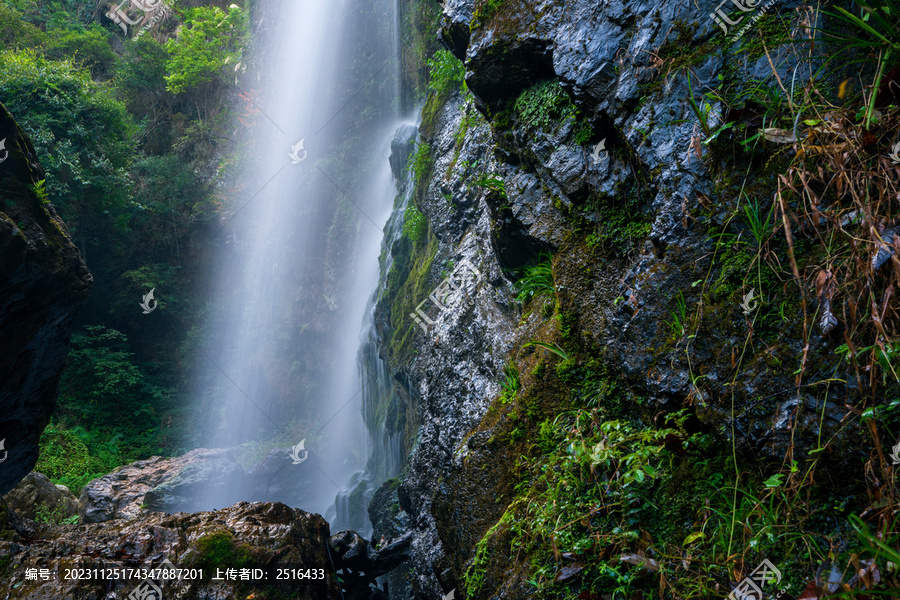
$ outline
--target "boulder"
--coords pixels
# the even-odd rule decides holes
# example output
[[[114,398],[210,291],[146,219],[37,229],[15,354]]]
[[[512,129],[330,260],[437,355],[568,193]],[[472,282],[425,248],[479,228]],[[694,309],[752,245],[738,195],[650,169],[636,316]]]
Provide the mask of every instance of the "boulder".
[[[143,589],[159,588],[160,592],[147,598],[181,599],[290,598],[300,600],[337,600],[341,598],[328,552],[329,526],[321,517],[279,503],[243,502],[217,511],[171,515],[150,512],[135,519],[80,525],[45,525],[28,521],[0,504],[0,597],[21,600],[57,600],[64,598],[124,599],[140,587],[137,596],[143,597]],[[159,569],[165,567],[169,569],[203,569],[203,576],[188,579],[136,574],[133,569]],[[234,579],[227,579],[225,569],[235,569]],[[97,576],[93,570],[103,568],[104,577]],[[238,575],[241,569],[249,569],[243,579]],[[223,580],[214,580],[218,568]],[[29,579],[27,572],[37,573],[38,577]],[[268,577],[248,577],[254,573]],[[47,579],[39,575],[43,568]]]
[[[0,495],[9,492],[33,469],[38,457],[38,442],[55,406],[59,381],[67,356],[73,320],[90,291],[93,280],[79,252],[52,204],[40,198],[36,190],[37,183],[45,178],[32,144],[4,106],[0,103],[0,140],[4,140],[4,149],[0,151],[0,295],[0,391],[0,487]]]
[[[54,485],[48,477],[36,471],[32,471],[11,491],[4,496],[3,500],[9,507],[20,515],[31,520],[49,520],[53,522],[59,522],[79,513],[77,499],[71,491],[64,485]]]
[[[155,457],[120,467],[111,473],[90,482],[83,488],[78,503],[79,514],[83,523],[97,523],[115,519],[134,519],[146,512],[172,512],[198,510],[211,497],[216,498],[219,505],[234,501],[235,490],[239,489],[244,477],[244,472],[229,450],[198,448],[178,457],[167,459]]]

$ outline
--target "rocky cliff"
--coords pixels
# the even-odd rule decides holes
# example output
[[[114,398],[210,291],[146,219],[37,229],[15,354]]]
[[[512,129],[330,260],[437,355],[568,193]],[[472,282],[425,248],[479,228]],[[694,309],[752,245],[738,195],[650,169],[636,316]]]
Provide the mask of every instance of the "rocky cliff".
[[[388,482],[369,512],[378,515],[394,502],[407,513],[414,542],[408,597],[437,599],[455,589],[457,598],[637,597],[615,591],[682,597],[723,597],[765,556],[789,572],[795,586],[827,586],[820,578],[829,535],[855,540],[847,515],[871,514],[860,464],[878,470],[876,488],[891,474],[877,435],[860,443],[862,406],[884,411],[897,404],[897,303],[891,292],[896,271],[876,271],[864,266],[891,235],[899,173],[884,157],[898,131],[896,115],[879,122],[872,147],[842,142],[887,190],[870,220],[859,222],[864,207],[843,193],[809,202],[812,178],[839,177],[845,167],[826,161],[810,176],[800,158],[811,155],[795,133],[803,112],[790,104],[793,129],[762,129],[786,122],[777,99],[793,77],[796,90],[822,62],[794,42],[825,22],[799,2],[779,3],[739,42],[722,34],[705,5],[626,3],[449,0],[443,7],[441,40],[465,66],[466,94],[451,88],[430,96],[422,115],[413,204],[427,218],[428,232],[393,244],[391,270],[377,312],[382,344],[404,406],[410,464],[399,485]],[[885,353],[849,356],[848,348],[875,343],[877,326],[856,315],[870,292],[889,315]],[[780,520],[783,532],[814,541],[805,561],[749,523],[757,518]],[[481,273],[462,301],[448,301],[447,279],[466,263]],[[827,526],[812,517],[838,497],[842,522]],[[827,134],[857,129],[830,112]],[[804,494],[804,518],[787,509]],[[812,482],[814,472],[829,480],[821,488]],[[689,557],[660,566],[658,558]],[[763,510],[758,498],[779,502]],[[848,584],[857,586],[869,565]],[[707,562],[699,571],[692,554]]]
[[[0,438],[5,442],[0,452],[0,494],[5,494],[31,471],[38,458],[38,440],[55,406],[59,379],[66,361],[72,321],[91,289],[92,278],[65,226],[43,192],[44,172],[37,160],[32,144],[4,107],[0,104],[0,137],[4,147],[0,152],[0,296]]]

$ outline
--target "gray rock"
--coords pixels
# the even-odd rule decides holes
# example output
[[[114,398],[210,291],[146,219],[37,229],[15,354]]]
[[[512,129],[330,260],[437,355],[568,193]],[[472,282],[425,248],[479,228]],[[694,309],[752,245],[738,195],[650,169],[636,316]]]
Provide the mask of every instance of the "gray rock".
[[[3,496],[3,500],[10,508],[27,519],[35,520],[39,517],[57,522],[72,516],[78,514],[78,504],[77,499],[71,491],[64,485],[54,485],[49,478],[38,472],[32,471],[12,490]]]
[[[146,512],[170,512],[199,510],[204,501],[201,492],[214,495],[220,503],[227,503],[231,494],[230,490],[238,488],[245,474],[229,450],[199,448],[178,457],[169,459],[155,457],[120,467],[111,473],[88,483],[82,490],[78,503],[80,517],[83,523],[97,523],[115,519],[134,519]]]
[[[66,361],[73,320],[89,292],[94,281],[53,205],[39,202],[32,187],[45,176],[31,143],[4,106],[0,105],[0,139],[4,139],[8,155],[0,167],[0,310],[0,435],[4,449],[0,451],[0,495],[9,492],[32,470],[37,461],[39,438],[55,406],[59,379]]]

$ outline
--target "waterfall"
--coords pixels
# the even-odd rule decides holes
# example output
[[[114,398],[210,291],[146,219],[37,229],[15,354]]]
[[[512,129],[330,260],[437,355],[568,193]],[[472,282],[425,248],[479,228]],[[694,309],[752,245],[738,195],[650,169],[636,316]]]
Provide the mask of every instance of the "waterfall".
[[[379,281],[379,254],[396,191],[389,164],[390,142],[399,121],[399,41],[395,0],[312,3],[263,0],[253,15],[257,46],[246,75],[236,82],[245,163],[234,189],[229,191],[218,239],[219,260],[210,282],[208,320],[197,332],[199,365],[193,390],[203,419],[191,438],[195,445],[231,448],[247,474],[201,490],[190,507],[195,510],[220,508],[241,500],[276,500],[311,512],[334,513],[343,505],[334,498],[360,486],[372,445],[382,454],[380,434],[363,421],[368,401],[391,390],[385,366],[361,357],[374,351],[371,329],[372,295]],[[373,483],[395,471],[395,463],[374,470]]]
[[[365,319],[361,333],[357,362],[361,388],[362,412],[367,432],[369,453],[365,469],[354,475],[347,490],[340,492],[335,501],[335,511],[328,515],[335,531],[341,529],[354,529],[366,538],[372,533],[372,525],[368,520],[367,507],[372,495],[385,481],[400,474],[404,464],[406,454],[403,448],[403,432],[391,427],[391,420],[396,421],[396,412],[401,405],[394,391],[388,366],[380,356],[375,324],[375,306],[381,290],[385,289],[387,277],[392,265],[391,248],[403,233],[404,214],[414,190],[412,174],[403,172],[417,133],[417,125],[406,122],[396,130],[391,146],[390,166],[397,183],[404,177],[396,198],[394,209],[385,227],[384,241],[381,245],[380,269],[377,287],[367,302]]]

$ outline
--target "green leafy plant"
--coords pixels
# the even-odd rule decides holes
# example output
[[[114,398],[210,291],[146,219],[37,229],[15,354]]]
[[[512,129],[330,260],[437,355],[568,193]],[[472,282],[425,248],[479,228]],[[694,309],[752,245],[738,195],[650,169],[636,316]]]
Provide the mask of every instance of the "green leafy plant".
[[[848,35],[829,30],[824,32],[825,38],[844,50],[863,50],[864,56],[847,59],[847,56],[841,58],[842,65],[853,64],[870,64],[874,60],[876,66],[872,92],[866,104],[864,116],[864,125],[867,129],[871,127],[875,119],[875,101],[886,71],[894,65],[900,57],[900,4],[892,0],[881,0],[876,3],[869,3],[864,0],[855,0],[861,13],[857,14],[839,6],[834,7],[837,12],[827,12],[860,32],[858,36]]]
[[[449,51],[445,49],[439,49],[427,63],[429,70],[429,77],[428,88],[441,95],[457,90],[464,91],[465,65]]]
[[[676,339],[680,339],[684,337],[687,331],[688,319],[686,304],[683,294],[680,291],[676,298],[676,304],[674,308],[670,313],[672,320],[670,324],[670,329],[673,335]]]
[[[406,210],[404,216],[403,233],[414,243],[420,240],[426,234],[428,225],[425,216],[414,206],[409,206]]]
[[[504,198],[507,198],[505,183],[501,177],[484,175],[473,183],[478,186],[485,188],[499,194]]]
[[[220,8],[201,6],[186,11],[185,21],[179,36],[166,42],[166,48],[171,56],[167,66],[168,72],[165,78],[168,90],[176,94],[184,92],[187,88],[196,87],[224,77],[226,65],[237,65],[240,61],[243,48],[247,42],[249,31],[249,22],[246,12],[235,5],[231,5],[227,13]]]
[[[568,353],[558,345],[536,341],[532,341],[523,345],[523,348],[531,346],[539,347],[549,351],[563,359],[564,361],[568,361],[570,357]]]
[[[688,104],[695,116],[705,139],[702,142],[703,145],[708,145],[717,138],[720,134],[729,129],[735,124],[733,122],[721,123],[717,125],[717,121],[722,121],[721,117],[718,112],[714,110],[712,102],[720,100],[711,92],[707,92],[699,104],[694,97],[691,81],[692,77],[689,72],[687,79],[688,89]]]
[[[501,382],[501,403],[506,403],[516,396],[520,387],[520,376],[517,368],[511,364],[504,365],[503,379]]]
[[[744,204],[743,209],[751,232],[759,247],[761,247],[771,236],[774,231],[774,215],[775,207],[774,203],[765,217],[762,216],[760,207],[758,202],[749,200],[745,195],[747,202]]]
[[[567,119],[577,119],[579,115],[578,110],[567,93],[556,80],[545,80],[523,91],[515,101],[514,108],[521,122],[526,126],[542,130],[546,130],[556,123],[560,123]],[[580,143],[584,143],[590,138],[591,132],[588,124],[582,124],[576,136]],[[583,130],[588,127],[586,140]]]
[[[416,145],[415,151],[410,156],[407,163],[407,169],[412,171],[417,183],[423,182],[427,178],[430,173],[432,165],[431,146],[426,142],[419,142]]]
[[[517,281],[515,285],[519,291],[517,295],[517,300],[524,303],[530,301],[531,299],[545,295],[555,295],[556,291],[552,270],[552,258],[547,254],[542,254],[538,263],[524,269],[524,274],[522,278]]]

